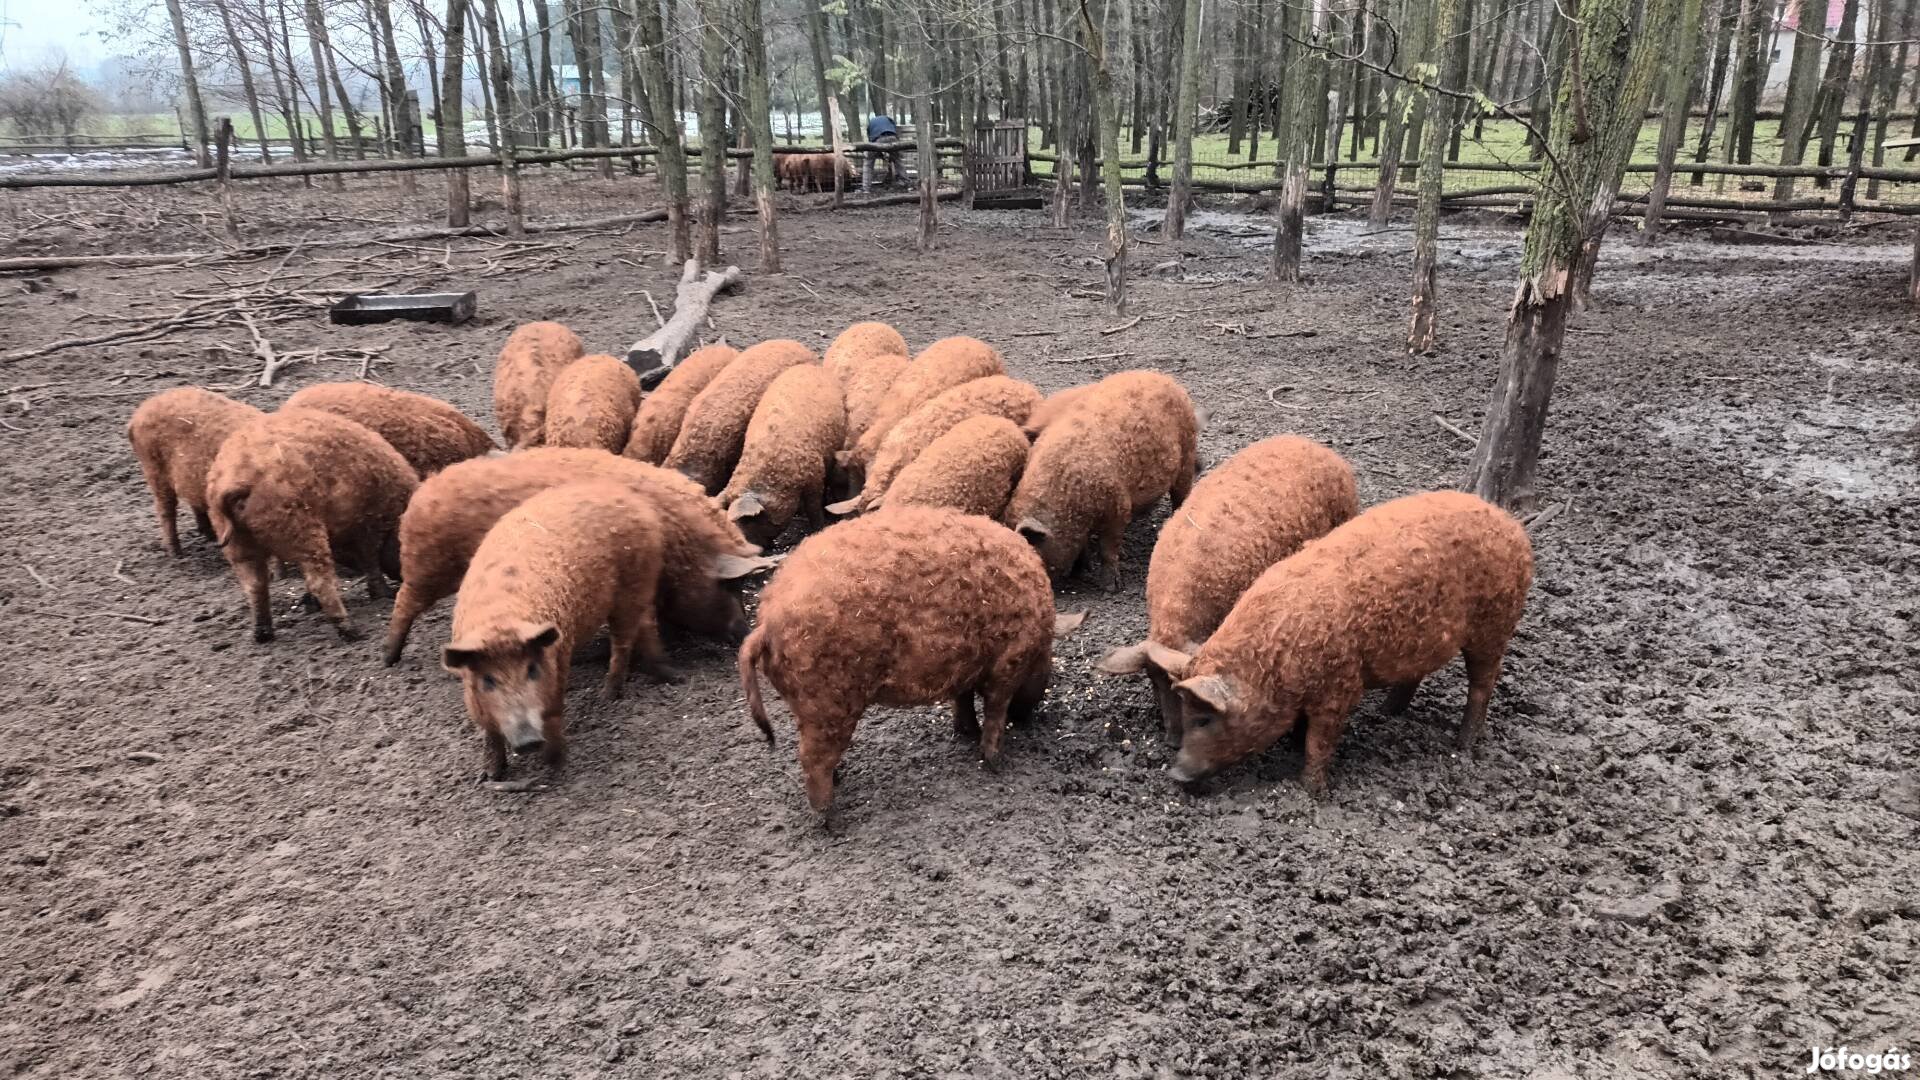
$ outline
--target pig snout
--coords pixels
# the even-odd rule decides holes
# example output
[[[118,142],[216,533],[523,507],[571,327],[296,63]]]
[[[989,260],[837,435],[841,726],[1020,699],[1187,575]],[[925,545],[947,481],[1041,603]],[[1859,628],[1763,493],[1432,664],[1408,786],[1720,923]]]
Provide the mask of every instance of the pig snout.
[[[538,752],[543,749],[546,739],[542,718],[538,712],[530,709],[512,711],[503,727],[501,733],[515,753],[528,754]]]

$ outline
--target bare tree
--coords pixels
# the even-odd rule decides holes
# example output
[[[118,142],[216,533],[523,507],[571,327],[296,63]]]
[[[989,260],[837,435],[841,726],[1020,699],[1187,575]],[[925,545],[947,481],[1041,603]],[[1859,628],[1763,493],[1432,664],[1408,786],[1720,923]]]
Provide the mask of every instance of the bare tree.
[[[465,157],[463,90],[465,55],[466,0],[447,0],[447,12],[444,23],[443,42],[441,108],[437,126],[437,140],[440,157],[449,159]],[[468,174],[465,168],[448,169],[448,226],[457,228],[469,225],[471,203]]]
[[[1191,197],[1192,167],[1192,142],[1198,104],[1200,38],[1205,0],[1184,0],[1183,25],[1177,91],[1173,122],[1173,178],[1164,227],[1168,237],[1176,241],[1183,237],[1187,205]]]
[[[259,150],[263,163],[271,163],[272,157],[264,118],[246,49],[237,31],[227,0],[211,0],[219,18],[235,65],[242,82],[243,93],[259,144]]]
[[[1087,0],[1078,0],[1080,17],[1093,72],[1093,96],[1095,121],[1098,126],[1101,147],[1103,183],[1107,215],[1107,243],[1104,259],[1106,275],[1106,305],[1111,314],[1124,316],[1126,305],[1127,235],[1120,152],[1120,114],[1106,33],[1093,17]]]
[[[703,266],[716,266],[720,260],[720,229],[727,202],[725,103],[722,86],[725,75],[726,43],[722,32],[723,0],[699,0],[697,9],[701,20],[701,66],[702,104],[699,120],[701,140],[701,170],[705,194],[701,215],[698,257]]]
[[[1443,190],[1444,165],[1436,137],[1433,147],[1422,156],[1418,177],[1419,193],[1414,250],[1414,276],[1407,351],[1417,354],[1431,351],[1437,344],[1437,257],[1440,203]],[[1426,65],[1447,86],[1460,86],[1466,70],[1466,56],[1452,44],[1462,33],[1465,6],[1461,0],[1439,0]],[[1454,99],[1441,93],[1438,85],[1429,85],[1426,91],[1429,115],[1439,127],[1436,135],[1448,133],[1457,126],[1458,106]]]
[[[1677,153],[1684,134],[1701,60],[1699,45],[1703,0],[1680,0],[1680,11],[1676,37],[1671,47],[1673,58],[1667,69],[1665,109],[1656,154],[1656,171],[1649,190],[1642,238],[1649,241],[1659,234],[1661,219],[1669,192]]]
[[[201,94],[181,0],[165,0],[174,36],[188,112],[192,127],[193,147],[196,163],[203,168],[210,167],[209,146],[209,130],[204,101]]]
[[[742,0],[745,36],[749,118],[753,139],[752,171],[760,241],[761,270],[771,273],[781,272],[772,151],[771,107],[763,0]],[[828,114],[823,97],[823,128]],[[842,163],[836,156],[834,165],[837,172]]]

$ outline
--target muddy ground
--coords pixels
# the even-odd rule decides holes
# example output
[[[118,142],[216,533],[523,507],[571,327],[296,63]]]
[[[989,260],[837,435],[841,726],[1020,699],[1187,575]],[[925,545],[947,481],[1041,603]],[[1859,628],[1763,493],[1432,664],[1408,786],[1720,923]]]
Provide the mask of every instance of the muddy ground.
[[[1371,698],[1341,744],[1329,803],[1304,797],[1292,744],[1191,794],[1171,783],[1147,687],[1090,672],[1103,650],[1144,633],[1142,577],[1162,511],[1129,532],[1123,592],[1065,586],[1058,603],[1093,616],[1062,648],[1048,717],[1011,735],[1004,771],[985,772],[935,709],[871,713],[848,758],[832,833],[806,812],[788,728],[771,754],[746,720],[728,651],[677,645],[689,682],[605,706],[577,679],[573,769],[558,789],[513,797],[474,786],[479,746],[436,656],[450,604],[426,619],[397,669],[296,608],[297,585],[278,583],[280,640],[257,646],[218,550],[194,537],[179,563],[164,557],[123,427],[142,395],[183,383],[209,384],[266,407],[312,381],[371,377],[452,400],[491,427],[490,358],[515,323],[552,317],[615,352],[653,325],[641,290],[671,296],[661,228],[285,252],[243,262],[0,278],[0,353],[178,312],[198,297],[245,286],[276,350],[328,349],[261,391],[247,330],[229,316],[144,341],[6,362],[0,448],[0,745],[0,1073],[35,1077],[830,1076],[1787,1076],[1816,1045],[1920,1051],[1920,776],[1916,776],[1915,442],[1920,326],[1903,302],[1903,246],[1729,247],[1679,240],[1646,252],[1617,236],[1562,368],[1541,479],[1554,516],[1537,531],[1538,581],[1493,707],[1483,762],[1450,751],[1465,688],[1457,664],[1396,719]],[[1457,481],[1469,447],[1434,418],[1476,430],[1501,341],[1519,234],[1497,224],[1447,223],[1441,352],[1402,356],[1409,236],[1321,218],[1311,224],[1307,285],[1278,297],[1260,282],[1259,223],[1229,216],[1184,244],[1188,277],[1140,276],[1133,328],[1103,336],[1097,222],[1062,235],[1036,213],[947,213],[935,256],[911,254],[911,207],[785,217],[786,275],[760,273],[748,218],[726,236],[749,287],[715,307],[715,325],[736,343],[787,335],[820,345],[850,321],[883,317],[917,344],[964,331],[998,343],[1014,372],[1050,390],[1140,364],[1175,373],[1210,412],[1205,460],[1287,429],[1324,439],[1354,461],[1366,503]],[[14,251],[204,250],[219,230],[210,197],[101,194],[7,198]],[[292,186],[243,192],[251,240],[428,222],[437,194],[369,199],[364,182],[346,196]],[[481,318],[463,326],[330,327],[317,305],[347,286],[478,288]],[[572,180],[581,213],[618,213],[636,200]],[[386,617],[355,585],[349,606],[368,629]],[[1171,245],[1141,245],[1141,268],[1173,259]]]

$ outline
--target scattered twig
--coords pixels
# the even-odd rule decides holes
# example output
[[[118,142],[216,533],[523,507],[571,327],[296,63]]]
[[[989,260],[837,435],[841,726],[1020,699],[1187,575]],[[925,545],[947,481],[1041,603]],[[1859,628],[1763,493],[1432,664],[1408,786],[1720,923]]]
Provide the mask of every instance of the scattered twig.
[[[121,560],[116,563],[112,573],[113,577],[128,584],[137,584],[136,581],[123,573],[124,564],[124,560]]]
[[[665,325],[665,319],[657,303],[648,290],[643,290],[643,294],[650,306],[656,321],[657,328],[663,328]]]
[[[151,626],[164,625],[165,620],[128,613],[106,611],[108,612],[89,612],[84,614],[96,617],[114,618]]]
[[[1268,401],[1277,408],[1292,411],[1307,411],[1307,406],[1281,403],[1274,399],[1274,393],[1295,389],[1288,385],[1281,385],[1266,389],[1265,393]]]
[[[1130,351],[1118,351],[1114,352],[1073,357],[1046,357],[1041,360],[1047,363],[1071,363],[1088,362],[1115,359],[1131,355]]]
[[[1136,316],[1125,323],[1103,328],[1098,332],[1103,336],[1120,333],[1140,323],[1145,316]]]
[[[1542,528],[1556,517],[1570,509],[1572,505],[1572,499],[1564,503],[1551,505],[1538,511],[1523,521],[1523,525],[1530,531],[1536,531]]]
[[[259,387],[271,387],[275,376],[281,368],[292,361],[276,354],[269,341],[262,335],[256,322],[248,311],[242,309],[237,313],[253,339],[254,354],[264,362],[258,380]]]
[[[1012,333],[1010,336],[1015,337],[1027,337],[1056,336],[1066,332],[1062,330],[1032,330],[1030,331],[1021,331]]]
[[[1433,418],[1440,427],[1452,433],[1471,445],[1477,444],[1478,440],[1470,434],[1438,414],[1434,414]]]
[[[30,564],[23,564],[23,567],[32,578],[45,589],[51,591],[55,587]]]

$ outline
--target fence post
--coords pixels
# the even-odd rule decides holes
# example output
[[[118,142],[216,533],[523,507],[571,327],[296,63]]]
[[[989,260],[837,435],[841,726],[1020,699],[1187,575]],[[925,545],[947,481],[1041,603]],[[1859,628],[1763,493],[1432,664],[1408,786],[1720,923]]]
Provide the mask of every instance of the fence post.
[[[229,242],[237,246],[241,239],[233,208],[230,169],[230,153],[233,140],[233,127],[230,117],[222,116],[218,121],[215,165],[224,222],[224,231]]]

